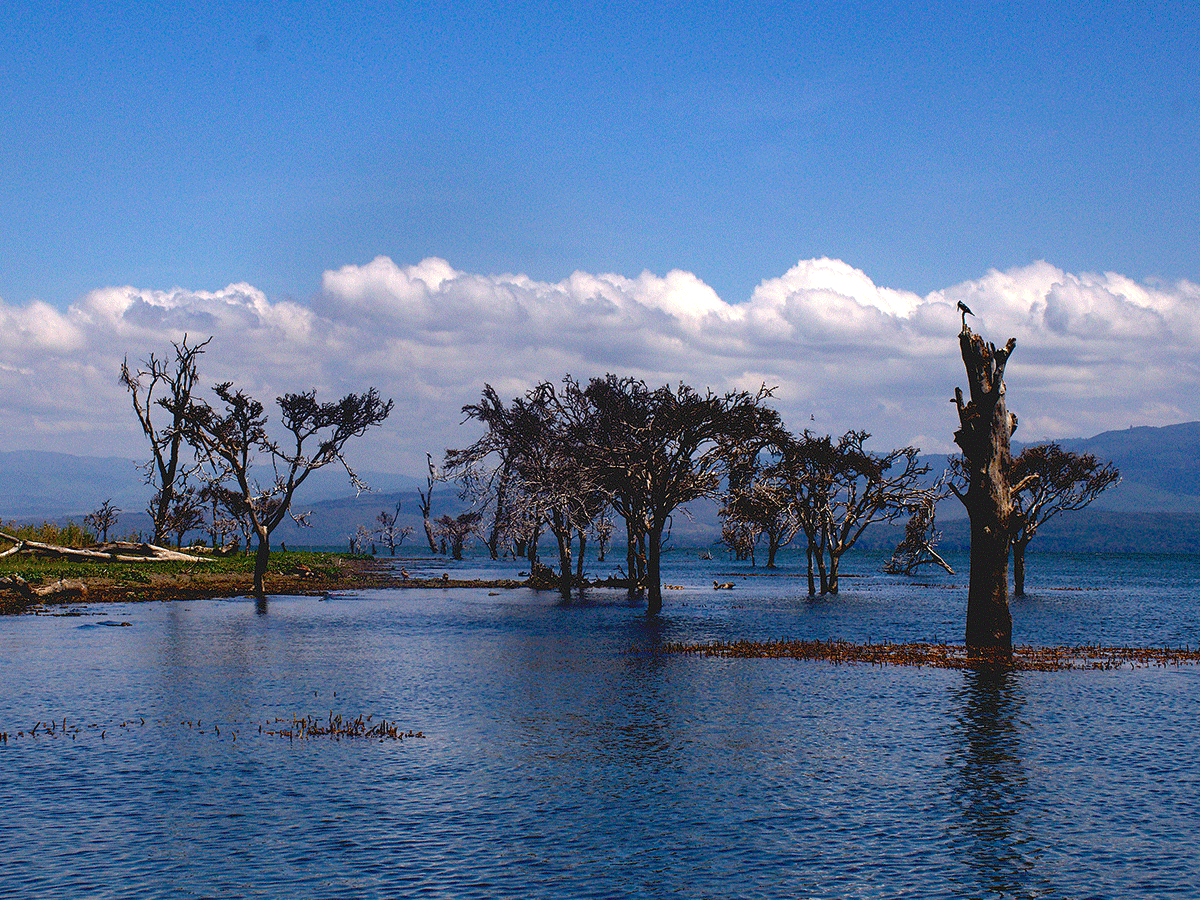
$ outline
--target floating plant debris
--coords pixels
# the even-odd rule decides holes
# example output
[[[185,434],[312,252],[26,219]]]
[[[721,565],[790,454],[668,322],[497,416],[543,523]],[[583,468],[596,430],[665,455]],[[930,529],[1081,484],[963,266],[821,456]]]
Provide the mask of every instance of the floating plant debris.
[[[350,738],[363,738],[383,741],[425,737],[423,732],[403,729],[396,723],[382,719],[375,723],[373,715],[348,718],[330,712],[326,718],[294,716],[290,719],[278,718],[257,727],[258,734],[286,737],[292,740],[328,737],[335,739]],[[85,732],[98,733],[99,740],[106,740],[109,731],[134,727],[145,727],[148,723],[144,717],[104,724],[92,723],[85,725],[69,723],[65,717],[60,720],[37,721],[31,728],[23,728],[15,731],[0,727],[0,745],[6,745],[11,740],[34,738],[68,737],[73,740]],[[211,734],[220,739],[236,742],[240,733],[245,727],[245,723],[227,723],[205,722],[201,720],[172,720],[150,721],[151,727],[168,728],[183,728],[201,735]]]
[[[964,645],[924,643],[892,644],[861,644],[838,640],[781,640],[765,642],[740,641],[699,644],[669,643],[662,648],[662,652],[728,658],[787,658],[805,660],[821,660],[836,664],[861,664],[966,669],[995,665],[1030,671],[1099,670],[1175,666],[1200,663],[1200,650],[1163,648],[1110,647],[1094,645],[1070,647],[1014,647],[1011,661],[996,656],[969,656]]]
[[[330,712],[326,720],[311,716],[301,717],[294,716],[291,720],[276,718],[271,725],[261,729],[263,733],[295,739],[302,739],[322,737],[340,738],[364,738],[384,740],[402,740],[406,738],[424,738],[423,732],[405,731],[396,724],[382,719],[376,723],[372,723],[373,716],[347,718]]]

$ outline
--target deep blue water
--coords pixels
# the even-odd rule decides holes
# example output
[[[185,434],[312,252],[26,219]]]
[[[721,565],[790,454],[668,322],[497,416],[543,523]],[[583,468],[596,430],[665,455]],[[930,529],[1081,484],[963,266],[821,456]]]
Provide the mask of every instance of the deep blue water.
[[[562,605],[551,592],[414,590],[270,599],[263,610],[247,599],[79,607],[80,615],[0,618],[0,731],[27,733],[0,745],[0,895],[33,897],[418,896],[451,897],[1200,897],[1200,758],[1195,741],[1200,671],[1193,667],[1110,672],[987,674],[775,660],[721,660],[654,654],[665,641],[826,637],[881,641],[962,640],[966,577],[930,572],[914,580],[880,575],[878,556],[853,558],[839,597],[809,600],[792,556],[778,575],[680,552],[668,558],[664,617],[653,624],[616,592],[595,591],[586,602]],[[1012,603],[1017,644],[1199,645],[1200,557],[1031,557],[1028,598]],[[425,735],[398,741],[289,739],[266,734],[275,719],[330,713],[386,719]],[[495,572],[490,563],[405,562],[465,576]],[[32,725],[53,719],[56,732],[29,737]],[[712,591],[713,579],[736,581],[735,591]]]

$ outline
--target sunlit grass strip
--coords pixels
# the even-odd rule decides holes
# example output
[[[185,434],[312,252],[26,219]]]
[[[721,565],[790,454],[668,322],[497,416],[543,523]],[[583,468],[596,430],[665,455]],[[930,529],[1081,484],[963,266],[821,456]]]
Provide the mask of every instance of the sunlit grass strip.
[[[262,733],[286,737],[290,740],[299,740],[325,737],[337,739],[347,738],[387,740],[402,740],[406,738],[424,738],[424,733],[410,730],[406,732],[395,723],[388,723],[385,719],[372,723],[373,715],[345,718],[340,714],[335,716],[331,711],[326,719],[309,716],[301,717],[293,716],[291,720],[276,718],[272,724],[260,729]]]
[[[667,653],[729,658],[783,658],[824,661],[835,664],[866,664],[882,666],[906,666],[954,669],[970,669],[997,665],[1018,670],[1041,671],[1077,670],[1105,670],[1192,665],[1200,663],[1200,650],[1161,648],[1110,647],[1094,645],[1070,647],[1015,647],[1011,660],[993,656],[968,656],[965,645],[922,643],[896,644],[861,644],[838,640],[781,640],[764,642],[743,641],[700,644],[670,643],[661,648]]]

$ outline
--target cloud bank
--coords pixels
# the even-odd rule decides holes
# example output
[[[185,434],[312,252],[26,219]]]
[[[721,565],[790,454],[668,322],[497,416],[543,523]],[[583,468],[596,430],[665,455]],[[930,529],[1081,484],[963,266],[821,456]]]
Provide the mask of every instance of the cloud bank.
[[[1019,414],[1023,440],[1083,436],[1136,424],[1160,425],[1200,418],[1200,284],[1139,282],[1115,273],[1071,274],[1044,262],[983,276],[923,296],[874,284],[868,275],[837,259],[804,260],[779,277],[764,280],[745,302],[728,303],[690,272],[628,276],[577,272],[559,283],[539,282],[522,275],[484,275],[459,271],[440,258],[402,266],[382,257],[324,273],[318,294],[307,304],[272,299],[244,282],[214,292],[106,287],[94,290],[64,311],[39,302],[0,309],[0,450],[37,449],[96,455],[145,456],[144,441],[117,377],[121,361],[171,353],[170,342],[214,337],[199,365],[204,385],[230,379],[267,403],[283,392],[315,388],[323,399],[374,386],[397,402],[393,418],[352,454],[368,467],[418,473],[426,453],[468,443],[478,434],[459,412],[489,382],[510,397],[541,381],[615,373],[721,391],[776,386],[776,405],[792,428],[837,433],[853,427],[872,431],[878,448],[913,444],[931,453],[948,451],[957,422],[949,397],[965,381],[957,343],[960,299],[977,313],[971,328],[999,345],[1013,335],[1019,343],[1007,369],[1009,407]]]

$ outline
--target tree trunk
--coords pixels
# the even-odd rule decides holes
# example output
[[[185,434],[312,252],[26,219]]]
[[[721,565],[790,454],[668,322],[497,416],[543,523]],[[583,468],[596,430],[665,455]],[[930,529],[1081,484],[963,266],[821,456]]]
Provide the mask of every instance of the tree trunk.
[[[162,545],[167,537],[167,521],[170,505],[173,498],[173,485],[165,483],[158,493],[158,503],[153,515],[154,535],[152,543],[156,545]]]
[[[838,573],[839,571],[841,554],[836,554],[830,553],[830,557],[827,580],[823,588],[823,593],[839,594],[839,589]]]
[[[576,583],[582,588],[584,576],[584,559],[586,547],[586,534],[581,528],[577,533],[579,545],[576,576]]]
[[[955,398],[961,425],[954,438],[962,450],[969,483],[966,495],[956,490],[967,509],[971,531],[971,559],[967,609],[966,642],[969,654],[995,654],[1012,657],[1012,625],[1008,602],[1008,557],[1011,538],[1012,499],[1007,474],[1011,462],[1010,439],[1016,425],[1016,417],[1008,413],[1005,402],[1004,367],[1017,341],[1012,337],[1001,351],[964,327],[959,339],[972,397],[964,406],[961,389],[956,389]]]
[[[438,554],[438,548],[436,543],[432,524],[428,516],[425,516],[423,522],[425,531],[430,549],[433,554]]]
[[[553,530],[558,545],[559,555],[559,590],[564,600],[569,600],[572,577],[572,538],[571,529],[558,522]]]
[[[253,590],[256,597],[261,598],[265,596],[264,577],[268,566],[270,555],[270,535],[260,531],[258,535],[258,544],[255,559],[255,566],[253,582]]]
[[[826,567],[825,550],[823,546],[818,545],[816,548],[816,556],[819,579],[820,591],[821,595],[823,596],[829,593],[829,583],[828,572]]]
[[[494,560],[498,559],[498,548],[503,526],[509,473],[507,465],[502,472],[497,488],[496,501],[496,511],[492,527],[487,542],[490,558]]]
[[[1025,597],[1025,553],[1028,543],[1024,541],[1014,541],[1012,545],[1013,559],[1014,596]]]
[[[767,568],[772,569],[776,568],[775,561],[776,555],[779,545],[779,537],[775,534],[768,534],[768,559],[766,565]]]
[[[635,533],[631,519],[626,519],[627,538],[626,555],[627,597],[632,601],[638,594],[638,588],[636,577],[637,546]]]
[[[648,536],[648,540],[646,564],[646,576],[648,600],[647,615],[656,616],[660,614],[662,607],[660,568],[661,533],[663,526],[653,525]]]
[[[812,597],[816,595],[816,586],[814,580],[814,548],[813,544],[810,540],[807,546],[807,573],[809,596]]]

